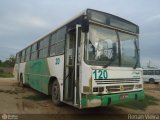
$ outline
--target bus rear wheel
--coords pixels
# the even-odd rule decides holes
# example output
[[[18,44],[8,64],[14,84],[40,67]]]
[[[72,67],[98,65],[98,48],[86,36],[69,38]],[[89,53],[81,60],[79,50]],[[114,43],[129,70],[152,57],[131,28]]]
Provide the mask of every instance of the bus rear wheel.
[[[152,77],[150,80],[149,78],[149,83],[153,83],[151,84],[155,83],[155,81]]]
[[[61,105],[60,98],[60,89],[59,84],[57,80],[56,79],[53,83],[52,88],[52,102],[56,105],[58,106]]]

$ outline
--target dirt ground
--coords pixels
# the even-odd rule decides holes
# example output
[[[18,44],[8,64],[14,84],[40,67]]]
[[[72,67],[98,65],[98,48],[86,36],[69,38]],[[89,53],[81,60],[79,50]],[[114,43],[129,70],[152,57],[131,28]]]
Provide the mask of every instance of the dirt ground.
[[[127,114],[137,114],[135,113],[142,114],[160,114],[160,84],[144,84],[145,94],[152,96],[153,96],[158,100],[156,105],[148,105],[147,109],[141,110],[137,110],[129,108],[113,105],[106,107],[100,108],[86,109],[80,110],[71,106],[65,105],[58,107],[53,104],[52,105],[51,97],[45,95],[28,87],[24,88],[18,87],[17,82],[15,79],[11,78],[0,78],[0,114],[5,114],[3,113],[10,114],[19,114],[17,115],[24,114],[22,115],[29,114],[36,114],[40,115],[44,114],[65,115],[72,115],[70,116],[79,115],[86,115],[90,114],[91,115],[98,116],[99,114],[105,116],[111,116],[115,114],[124,114],[127,118]]]

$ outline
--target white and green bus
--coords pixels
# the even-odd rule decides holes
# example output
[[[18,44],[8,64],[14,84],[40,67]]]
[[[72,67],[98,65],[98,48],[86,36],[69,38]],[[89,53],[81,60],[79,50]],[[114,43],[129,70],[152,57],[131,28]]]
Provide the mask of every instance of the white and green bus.
[[[115,104],[132,100],[138,100],[144,98],[142,75],[142,69],[140,68],[139,51],[139,27],[135,24],[117,16],[91,9],[88,9],[70,21],[39,39],[16,54],[16,63],[15,65],[16,77],[21,87],[25,84],[28,85],[34,89],[47,95],[51,95],[53,103],[57,105],[64,103],[80,108],[85,108],[102,106],[106,106],[111,104]]]

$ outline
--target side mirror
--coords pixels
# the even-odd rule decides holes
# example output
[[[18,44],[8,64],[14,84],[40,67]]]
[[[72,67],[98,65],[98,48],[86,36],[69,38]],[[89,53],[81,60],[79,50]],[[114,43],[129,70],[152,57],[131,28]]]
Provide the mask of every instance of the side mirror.
[[[86,19],[85,18],[82,22],[81,27],[82,25],[82,32],[88,32],[89,30],[89,21]]]

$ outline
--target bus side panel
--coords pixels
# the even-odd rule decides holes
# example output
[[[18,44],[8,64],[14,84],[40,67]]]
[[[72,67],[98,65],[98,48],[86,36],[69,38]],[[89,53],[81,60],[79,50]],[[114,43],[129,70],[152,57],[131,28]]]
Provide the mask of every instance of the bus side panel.
[[[41,59],[30,61],[26,63],[26,75],[25,73],[26,83],[28,84],[33,88],[37,90],[46,94],[48,94],[48,84],[50,76],[48,65],[46,57],[45,59]]]
[[[18,68],[19,70],[17,62],[14,66],[13,73],[14,77],[18,82]]]
[[[50,72],[50,75],[56,77],[59,83],[60,87],[60,99],[62,102],[63,98],[63,83],[64,69],[64,55],[60,55],[62,56],[58,56],[47,58],[49,68]]]
[[[143,81],[145,82],[149,82],[149,79],[153,77],[149,75],[143,75]]]
[[[19,68],[19,79],[21,74],[22,74],[23,80],[23,84],[25,84],[25,76],[24,75],[25,71],[25,67],[26,63],[20,63]]]

